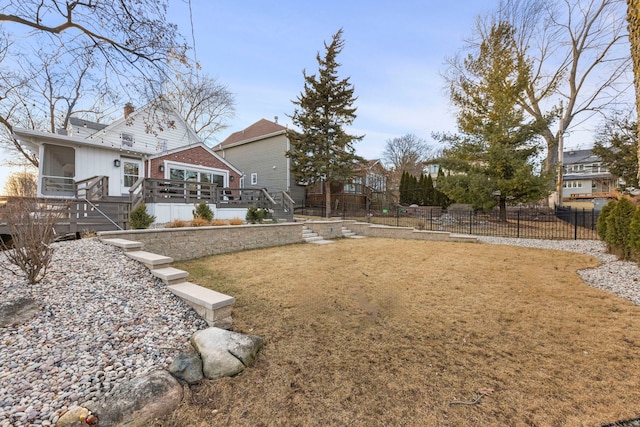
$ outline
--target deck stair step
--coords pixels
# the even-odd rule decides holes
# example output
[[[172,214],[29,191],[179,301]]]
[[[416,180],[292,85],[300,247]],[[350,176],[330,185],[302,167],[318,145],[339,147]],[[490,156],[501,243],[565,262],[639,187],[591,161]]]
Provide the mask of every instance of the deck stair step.
[[[164,283],[168,285],[172,285],[184,282],[189,273],[186,271],[172,267],[166,267],[164,268],[152,269],[151,272],[154,276],[160,278]]]
[[[235,298],[212,290],[190,282],[182,282],[182,283],[166,286],[169,290],[182,299],[193,308],[202,317],[206,320],[209,325],[223,328],[227,328],[231,326],[231,315],[232,307],[235,302]]]
[[[133,251],[139,251],[144,247],[142,242],[135,241],[119,238],[113,238],[111,239],[101,239],[102,242],[109,245],[115,246],[122,249],[126,252]]]
[[[164,268],[169,266],[173,262],[173,258],[149,252],[143,251],[133,251],[129,252],[124,252],[126,256],[142,263],[146,266],[151,270]]]

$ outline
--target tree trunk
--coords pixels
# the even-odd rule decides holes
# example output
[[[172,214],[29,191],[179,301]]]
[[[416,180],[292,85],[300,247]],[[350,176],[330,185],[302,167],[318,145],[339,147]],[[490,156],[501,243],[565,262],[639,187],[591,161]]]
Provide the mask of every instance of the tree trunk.
[[[325,218],[329,218],[331,214],[331,195],[330,182],[329,180],[325,180],[323,186],[324,184],[325,194]]]
[[[633,65],[636,100],[636,107],[638,118],[638,134],[640,134],[640,0],[627,0],[627,17],[629,28],[629,35],[631,50],[631,54]],[[640,144],[638,147],[638,158],[640,161]],[[637,173],[638,178],[640,179],[640,168]]]
[[[506,198],[507,197],[501,196],[499,200],[499,221],[502,222],[506,222],[507,220],[506,202]]]

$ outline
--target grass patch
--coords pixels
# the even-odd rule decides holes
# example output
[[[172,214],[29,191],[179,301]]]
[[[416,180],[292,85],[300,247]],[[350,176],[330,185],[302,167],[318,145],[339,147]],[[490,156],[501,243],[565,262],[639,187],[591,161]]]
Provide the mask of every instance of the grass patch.
[[[330,245],[305,244],[215,256],[174,265],[191,273],[189,280],[235,296],[234,330],[263,336],[267,341],[255,364],[236,377],[209,382],[193,387],[190,402],[156,425],[166,426],[325,426],[334,425],[379,426],[422,425],[426,426],[555,425],[594,426],[640,415],[640,307],[608,293],[584,285],[575,271],[598,265],[597,259],[573,253],[495,245],[434,242],[367,238],[340,240]],[[482,388],[494,390],[475,405],[451,405],[452,401],[473,401]]]

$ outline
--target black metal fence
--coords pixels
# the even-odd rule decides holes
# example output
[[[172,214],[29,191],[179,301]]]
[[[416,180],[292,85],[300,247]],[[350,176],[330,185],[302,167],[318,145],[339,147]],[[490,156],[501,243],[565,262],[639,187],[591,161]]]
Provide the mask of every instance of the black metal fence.
[[[498,210],[488,212],[460,209],[443,209],[439,207],[414,207],[395,205],[379,206],[370,206],[341,204],[331,211],[331,217],[356,220],[375,224],[410,227],[423,230],[444,231],[454,233],[487,236],[565,240],[572,239],[598,239],[596,228],[599,211],[562,208],[551,209],[543,208],[509,208],[506,213],[506,220],[501,220]],[[296,213],[302,215],[325,216],[325,208],[318,206],[299,209]]]

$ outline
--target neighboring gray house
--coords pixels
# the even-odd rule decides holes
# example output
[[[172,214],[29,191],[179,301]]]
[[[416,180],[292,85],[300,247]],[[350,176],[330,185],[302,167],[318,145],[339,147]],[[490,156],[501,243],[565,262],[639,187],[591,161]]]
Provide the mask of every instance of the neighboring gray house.
[[[213,147],[214,151],[227,161],[238,167],[245,174],[240,185],[244,188],[265,188],[271,193],[286,191],[295,202],[297,206],[304,206],[305,200],[305,186],[296,183],[291,173],[290,160],[285,153],[291,148],[286,133],[287,128],[274,122],[265,119],[261,119],[245,129],[232,134],[219,144]]]
[[[603,164],[601,158],[595,155],[588,149],[583,150],[577,150],[565,151],[563,154],[563,178],[562,193],[563,201],[592,201],[595,199],[604,199],[613,198],[619,183],[619,178],[611,174]]]

